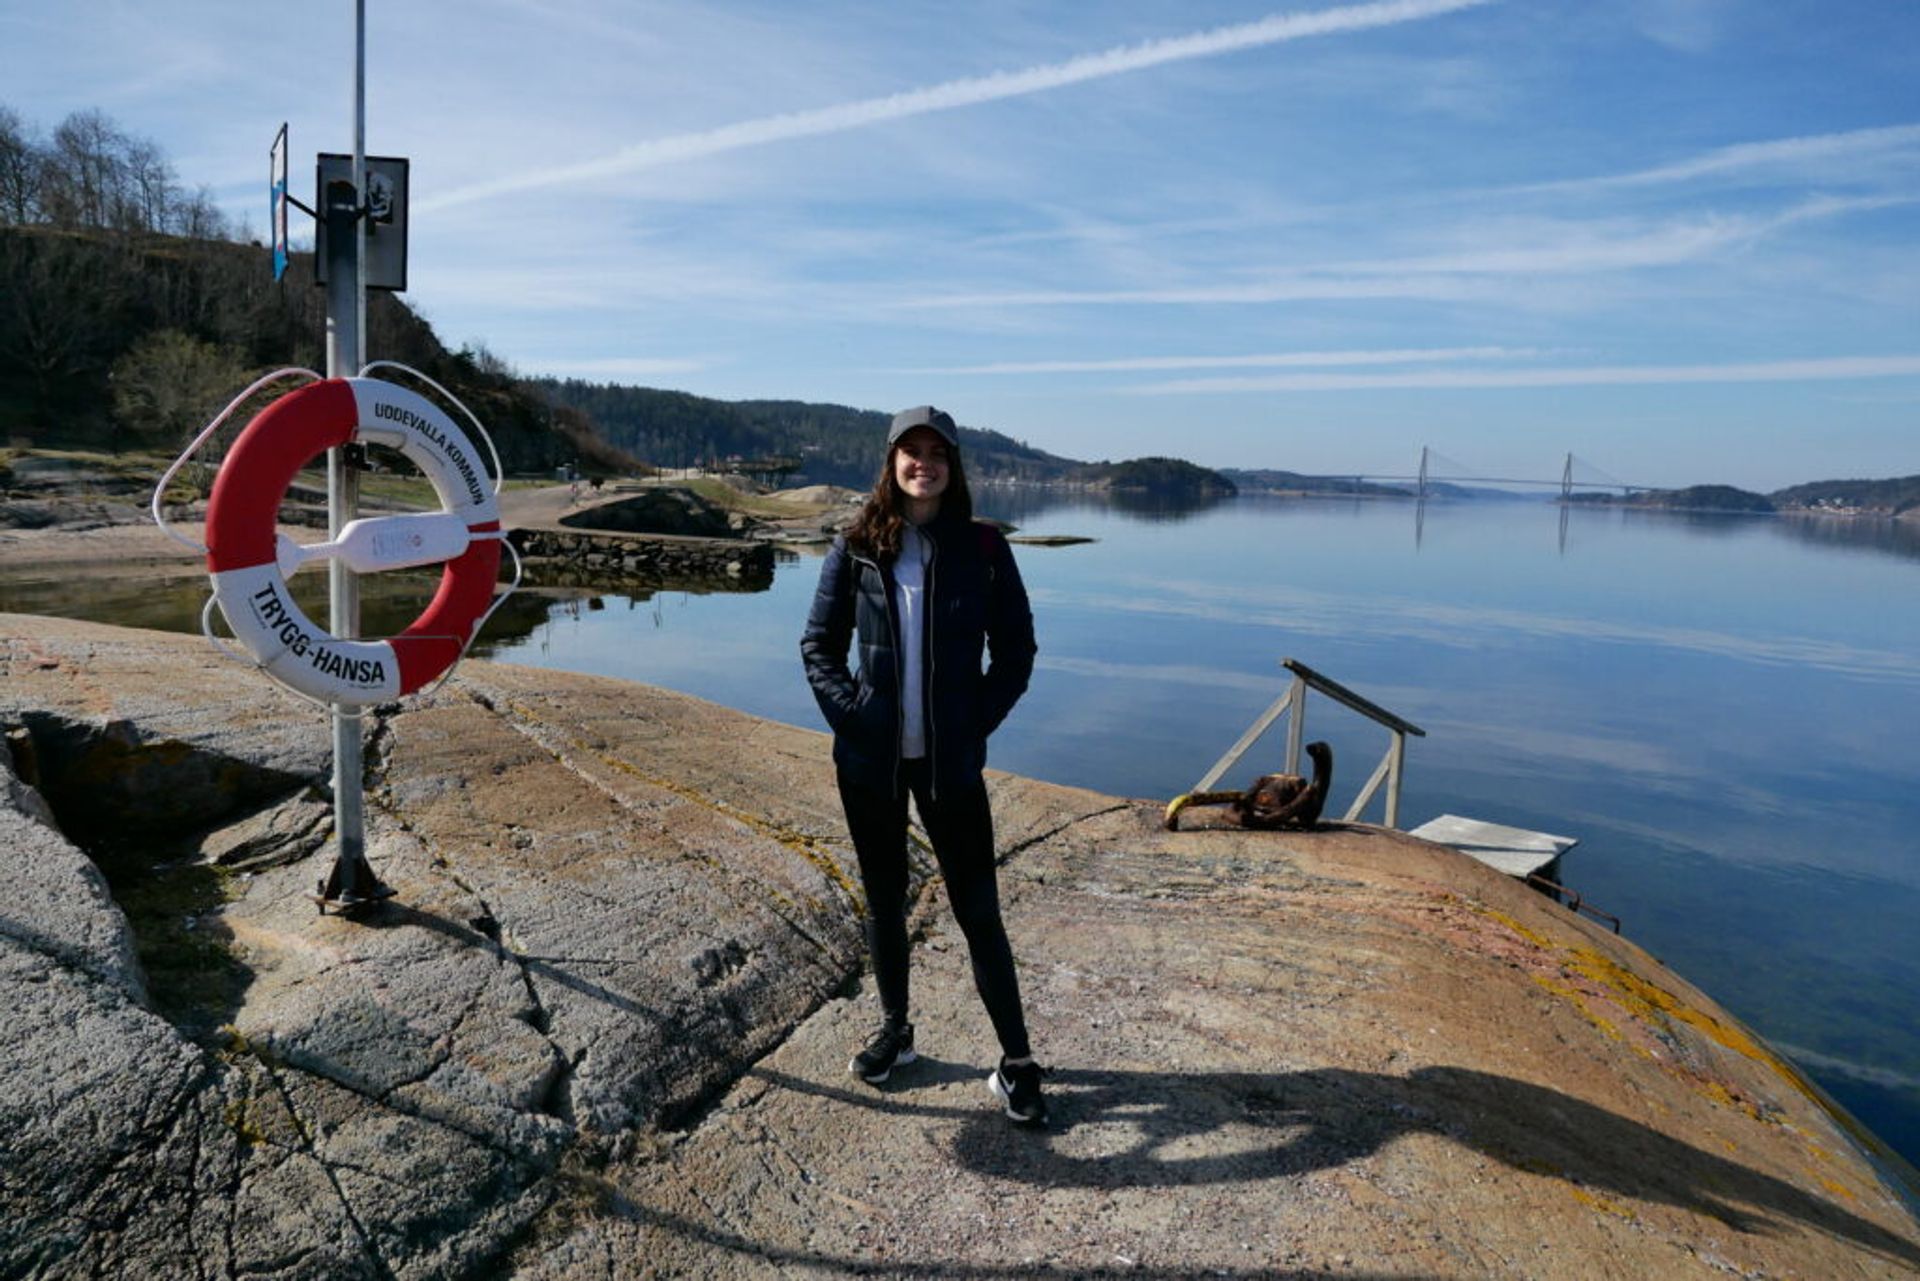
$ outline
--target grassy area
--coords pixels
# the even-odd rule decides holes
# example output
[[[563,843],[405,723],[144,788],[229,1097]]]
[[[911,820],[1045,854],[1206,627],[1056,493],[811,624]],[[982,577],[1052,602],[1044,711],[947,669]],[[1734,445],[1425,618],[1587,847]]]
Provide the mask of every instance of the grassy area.
[[[65,461],[116,470],[146,470],[150,460],[147,455],[125,454],[86,450],[27,447],[0,449],[0,462],[9,462],[30,457]],[[157,474],[165,464],[150,468]]]
[[[11,469],[25,459],[60,461],[78,473],[90,473],[97,479],[86,483],[89,491],[103,480],[109,493],[147,491],[174,461],[174,456],[140,452],[115,453],[89,450],[15,446],[0,448],[0,485],[8,482]],[[394,450],[378,449],[374,460],[378,469],[361,472],[359,487],[364,506],[373,509],[433,511],[442,505],[429,480]],[[802,519],[820,514],[821,505],[787,501],[743,492],[714,477],[678,482],[718,508],[765,520]],[[217,473],[217,444],[179,470],[165,497],[169,505],[183,505],[206,499]],[[304,489],[324,493],[328,481],[323,460],[296,473],[293,484]],[[543,476],[508,477],[502,489],[520,491],[546,489],[565,484]]]
[[[428,480],[420,474],[405,475],[383,472],[361,472],[359,479],[359,491],[363,499],[384,505],[425,509],[437,509],[440,505],[439,497]],[[325,469],[318,469],[317,487],[324,489],[326,484]]]
[[[13,446],[0,450],[0,487],[32,495],[59,496],[87,499],[112,498],[122,500],[143,499],[172,460],[143,453],[116,453],[92,450]],[[183,488],[188,479],[184,471],[172,500],[184,501]]]
[[[419,473],[403,474],[390,471],[360,473],[360,493],[369,503],[393,507],[438,510],[442,504],[430,481]],[[327,482],[325,468],[315,468],[301,473],[299,479],[301,483],[323,491]],[[505,482],[504,489],[545,488],[553,482],[510,479]]]
[[[818,514],[822,509],[820,504],[799,502],[746,493],[716,478],[704,477],[676,483],[692,491],[703,499],[724,510],[741,512],[752,517],[771,520],[807,518]]]

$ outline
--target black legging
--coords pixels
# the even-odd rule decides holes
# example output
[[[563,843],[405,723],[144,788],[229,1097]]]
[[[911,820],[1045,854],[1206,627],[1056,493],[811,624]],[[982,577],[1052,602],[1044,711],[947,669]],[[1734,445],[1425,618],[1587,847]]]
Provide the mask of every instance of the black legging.
[[[909,1009],[909,948],[905,924],[907,876],[906,841],[907,795],[910,791],[929,835],[955,917],[967,941],[975,982],[1005,1056],[1018,1059],[1030,1053],[1012,954],[999,910],[991,813],[983,781],[963,787],[943,787],[939,800],[934,801],[925,759],[902,763],[903,790],[895,795],[867,788],[840,774],[839,788],[868,899],[870,952],[882,1009],[888,1018],[905,1019]]]

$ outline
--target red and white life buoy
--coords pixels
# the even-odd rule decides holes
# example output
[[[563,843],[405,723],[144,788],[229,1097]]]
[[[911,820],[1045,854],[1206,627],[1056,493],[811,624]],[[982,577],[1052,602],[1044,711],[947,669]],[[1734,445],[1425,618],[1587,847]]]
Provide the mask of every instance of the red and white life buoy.
[[[303,387],[274,402],[247,425],[221,465],[210,496],[206,521],[207,562],[215,598],[235,637],[269,674],[299,692],[329,703],[366,706],[421,689],[457,662],[491,603],[501,556],[501,525],[494,489],[468,437],[435,404],[407,389],[375,378],[326,379]],[[424,472],[441,500],[443,512],[356,520],[323,549],[301,549],[275,531],[277,511],[296,473],[327,450],[358,441],[395,447]],[[375,641],[338,639],[308,619],[287,589],[286,574],[316,551],[344,556],[360,572],[446,562],[438,591],[424,612],[396,637]]]

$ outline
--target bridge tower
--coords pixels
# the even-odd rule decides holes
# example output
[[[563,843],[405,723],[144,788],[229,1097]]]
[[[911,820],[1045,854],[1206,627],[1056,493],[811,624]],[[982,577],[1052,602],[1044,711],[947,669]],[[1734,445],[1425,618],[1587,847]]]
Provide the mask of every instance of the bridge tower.
[[[1423,444],[1418,474],[1418,488],[1417,495],[1418,501],[1424,503],[1427,496],[1429,459],[1429,447]]]
[[[1564,505],[1570,502],[1571,497],[1573,469],[1573,455],[1568,451],[1565,462],[1561,484],[1561,503]]]

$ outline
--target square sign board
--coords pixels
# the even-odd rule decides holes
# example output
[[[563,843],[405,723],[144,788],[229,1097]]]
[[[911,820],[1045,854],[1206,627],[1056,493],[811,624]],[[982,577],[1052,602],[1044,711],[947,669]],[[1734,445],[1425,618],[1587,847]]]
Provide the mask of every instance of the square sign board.
[[[366,156],[367,191],[365,202],[372,207],[366,219],[366,258],[361,268],[366,287],[403,292],[406,287],[408,163],[407,158]],[[322,152],[318,157],[315,207],[321,216],[317,219],[315,266],[317,284],[325,284],[328,247],[327,221],[327,190],[330,183],[352,183],[352,156]]]

